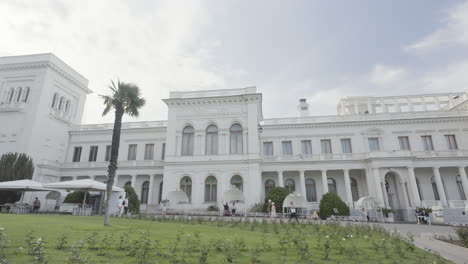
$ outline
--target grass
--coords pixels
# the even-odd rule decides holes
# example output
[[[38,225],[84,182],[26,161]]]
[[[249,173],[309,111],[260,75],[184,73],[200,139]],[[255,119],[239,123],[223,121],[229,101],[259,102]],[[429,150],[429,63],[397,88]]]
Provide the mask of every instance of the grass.
[[[368,226],[340,226],[336,224],[307,224],[303,225],[291,224],[248,223],[215,221],[209,222],[199,220],[183,221],[170,220],[111,218],[111,227],[104,227],[102,217],[57,216],[45,215],[2,215],[0,217],[0,226],[4,227],[9,242],[6,251],[7,259],[12,263],[32,263],[35,258],[27,253],[25,238],[28,231],[34,231],[36,238],[43,237],[46,242],[45,252],[49,263],[67,263],[71,246],[76,241],[80,240],[84,241],[83,255],[90,256],[90,263],[203,263],[202,252],[208,252],[206,263],[281,263],[450,263],[437,256],[416,248],[408,241],[412,239],[387,233],[381,228],[372,228]],[[99,250],[88,249],[87,239],[93,232],[97,232],[97,246],[102,247],[102,240],[105,236],[110,237],[110,247]],[[55,249],[57,239],[65,234],[68,238],[68,243],[64,249]],[[142,250],[146,232],[150,244],[147,251]],[[123,249],[119,249],[120,239],[125,239]],[[137,250],[136,255],[128,256],[133,247]]]

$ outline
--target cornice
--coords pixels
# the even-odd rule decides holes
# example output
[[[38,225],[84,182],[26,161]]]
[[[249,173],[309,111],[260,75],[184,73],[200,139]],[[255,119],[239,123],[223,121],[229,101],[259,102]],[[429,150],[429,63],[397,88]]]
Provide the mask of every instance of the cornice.
[[[232,104],[255,102],[256,101],[261,103],[262,97],[260,93],[250,94],[239,95],[225,96],[207,97],[185,98],[176,98],[162,99],[168,106],[177,107],[187,107],[207,105]]]
[[[160,132],[164,132],[166,131],[166,127],[148,127],[146,128],[135,128],[121,129],[121,133],[123,134],[140,133],[146,133],[151,132],[149,133]],[[98,129],[94,130],[82,130],[84,131],[75,130],[69,131],[70,135],[78,136],[79,135],[92,135],[101,134],[103,135],[112,134],[113,130],[114,129]]]

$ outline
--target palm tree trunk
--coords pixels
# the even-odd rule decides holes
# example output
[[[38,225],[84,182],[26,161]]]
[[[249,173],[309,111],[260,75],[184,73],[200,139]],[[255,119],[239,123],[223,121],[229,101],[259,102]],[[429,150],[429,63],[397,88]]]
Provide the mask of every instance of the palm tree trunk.
[[[106,189],[105,206],[104,204],[105,210],[104,225],[106,226],[110,225],[109,220],[110,212],[109,203],[112,191],[112,189],[117,168],[118,155],[120,142],[122,119],[124,113],[124,109],[121,105],[115,106],[115,118],[112,139],[111,150],[111,154],[110,161],[108,169],[108,176]]]

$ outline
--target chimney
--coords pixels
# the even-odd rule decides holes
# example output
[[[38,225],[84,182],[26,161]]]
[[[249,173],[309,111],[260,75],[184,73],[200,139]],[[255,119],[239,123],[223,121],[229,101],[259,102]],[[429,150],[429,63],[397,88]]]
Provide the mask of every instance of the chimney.
[[[309,116],[309,105],[306,101],[306,99],[301,99],[299,100],[298,109],[300,117],[304,117]]]

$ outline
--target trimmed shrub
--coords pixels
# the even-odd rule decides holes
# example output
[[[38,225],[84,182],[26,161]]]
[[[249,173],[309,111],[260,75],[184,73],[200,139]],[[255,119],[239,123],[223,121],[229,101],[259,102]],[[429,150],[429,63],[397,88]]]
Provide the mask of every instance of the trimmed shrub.
[[[319,210],[319,215],[322,219],[326,219],[332,215],[339,216],[348,216],[350,215],[350,211],[348,206],[341,199],[338,195],[329,192],[323,195],[319,206],[320,212]],[[338,212],[336,213],[333,208],[336,208]]]
[[[140,211],[140,201],[133,187],[129,185],[128,185],[124,187],[125,192],[129,202],[129,211],[133,214],[138,214]]]
[[[267,196],[265,198],[264,208],[264,212],[267,212],[268,203],[268,199],[275,203],[276,211],[277,212],[282,212],[283,202],[286,197],[290,194],[289,190],[283,187],[276,187],[272,189],[271,189]]]
[[[83,191],[74,191],[76,192],[69,193],[64,200],[64,203],[77,203],[82,204],[84,198],[85,192]],[[88,191],[86,195],[86,199],[85,203],[88,204],[89,202],[90,194]]]
[[[468,227],[456,227],[455,229],[458,236],[466,248],[467,246],[468,248]]]
[[[207,211],[215,212],[216,210],[216,212],[219,211],[219,206],[218,208],[217,204],[211,204],[213,205],[209,205],[207,209]]]

